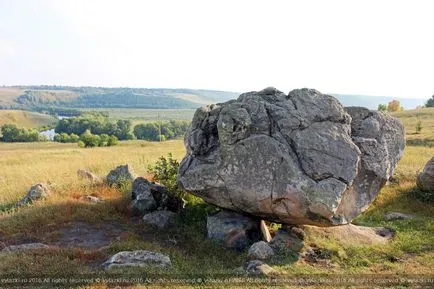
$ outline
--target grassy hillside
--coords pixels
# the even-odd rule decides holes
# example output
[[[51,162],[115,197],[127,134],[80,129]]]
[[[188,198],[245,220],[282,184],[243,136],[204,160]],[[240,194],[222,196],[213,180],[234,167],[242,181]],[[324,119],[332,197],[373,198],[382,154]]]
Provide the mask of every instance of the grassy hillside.
[[[4,124],[15,124],[19,127],[26,128],[36,128],[48,125],[54,125],[57,121],[55,118],[49,115],[33,112],[18,110],[0,110],[0,127]]]
[[[0,108],[19,108],[36,110],[47,109],[55,107],[60,108],[150,108],[165,109],[196,108],[203,105],[208,104],[225,101],[237,97],[237,93],[221,91],[185,89],[163,89],[127,88],[84,87],[54,86],[21,86],[17,87],[1,88],[0,95]]]
[[[117,147],[86,149],[80,149],[74,144],[40,143],[34,144],[0,144],[0,167],[7,167],[0,176],[0,241],[9,244],[31,241],[65,245],[61,249],[39,250],[31,252],[0,255],[0,271],[4,274],[17,272],[36,275],[50,273],[54,274],[93,273],[100,271],[99,265],[111,255],[122,250],[148,249],[170,255],[174,266],[170,272],[164,270],[153,272],[173,276],[185,276],[189,274],[200,274],[218,278],[226,274],[233,274],[234,270],[245,262],[247,253],[224,249],[206,239],[205,213],[198,206],[185,216],[184,222],[172,229],[159,231],[132,220],[128,206],[130,199],[130,188],[115,189],[104,186],[93,186],[77,178],[76,171],[80,168],[89,168],[102,177],[116,165],[130,163],[139,175],[144,175],[148,165],[153,163],[159,156],[172,152],[178,160],[185,154],[182,140],[159,143],[128,141]],[[402,277],[408,274],[431,274],[434,268],[434,206],[417,201],[410,193],[415,186],[416,173],[434,153],[434,148],[408,146],[398,166],[396,176],[400,181],[383,189],[374,204],[355,221],[366,226],[386,226],[396,230],[396,235],[391,243],[384,245],[345,245],[322,235],[311,235],[306,242],[331,253],[330,263],[310,263],[285,256],[279,263],[271,264],[280,277],[293,277],[297,274],[308,274],[313,277],[323,274],[389,274]],[[91,237],[97,241],[101,230],[119,237],[103,248],[79,248],[67,247],[71,240],[71,234],[77,234],[77,225],[93,232]],[[22,197],[30,185],[41,181],[53,183],[54,193],[49,199],[12,211],[10,205]],[[409,220],[386,221],[383,214],[389,211],[398,211],[415,214],[416,218]],[[94,205],[82,200],[79,197],[88,193],[104,199],[104,203]],[[129,272],[150,273],[145,269],[125,269],[120,272],[125,274]],[[85,288],[106,288],[90,286]]]
[[[425,145],[434,146],[434,108],[424,108],[422,109],[406,110],[404,111],[392,113],[393,116],[398,117],[402,121],[404,125],[406,130],[406,134],[407,144],[420,145]],[[416,131],[416,125],[419,120],[421,121],[423,127],[419,134]]]

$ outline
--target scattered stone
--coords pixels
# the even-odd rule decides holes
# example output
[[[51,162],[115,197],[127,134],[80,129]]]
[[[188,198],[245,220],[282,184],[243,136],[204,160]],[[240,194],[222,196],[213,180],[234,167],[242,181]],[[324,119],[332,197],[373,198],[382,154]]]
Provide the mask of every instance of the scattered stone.
[[[107,260],[103,265],[106,269],[128,267],[155,267],[164,268],[171,267],[171,261],[169,257],[160,253],[144,250],[138,250],[136,251],[126,251],[120,252],[114,255]]]
[[[265,260],[269,259],[274,256],[274,252],[273,250],[267,242],[263,241],[260,241],[255,243],[249,248],[247,257],[252,260]]]
[[[259,260],[251,260],[253,261],[249,261],[244,265],[243,269],[249,274],[254,275],[264,275],[266,276],[274,273],[275,271],[273,268]]]
[[[207,224],[208,238],[222,243],[226,248],[235,248],[239,250],[242,250],[250,244],[260,240],[261,233],[259,227],[259,221],[235,212],[223,210],[207,217]]]
[[[418,186],[420,190],[428,192],[434,192],[434,157],[428,161],[423,170],[423,171],[418,174],[417,181],[417,186]]]
[[[331,251],[324,248],[315,248],[309,247],[301,254],[302,258],[308,262],[315,263],[320,263],[324,261],[324,260],[328,260],[332,257],[332,253]]]
[[[139,177],[134,180],[132,188],[132,210],[135,215],[142,215],[155,210],[167,210],[178,213],[184,208],[184,201],[179,197],[168,193],[165,187],[161,185],[149,182],[148,180],[142,177]]]
[[[275,250],[276,252],[285,254],[292,253],[297,254],[301,251],[304,246],[304,242],[294,233],[290,230],[285,229],[281,227],[276,233],[270,243],[271,248]]]
[[[98,184],[102,183],[102,179],[101,178],[97,176],[89,170],[85,169],[79,169],[77,172],[78,177],[80,178],[89,180],[92,184]]]
[[[97,204],[98,203],[103,203],[104,201],[97,197],[90,195],[85,195],[80,198],[80,199],[86,201],[90,202],[91,203]]]
[[[160,211],[157,211],[150,213],[144,215],[143,219],[146,224],[152,225],[161,229],[169,227],[172,223],[173,219],[176,215],[176,213],[169,211],[164,210]]]
[[[4,253],[18,252],[30,250],[43,249],[47,249],[51,248],[50,246],[45,244],[39,243],[29,243],[27,244],[13,245],[5,247],[0,251]]]
[[[267,225],[264,220],[261,220],[260,223],[260,228],[262,235],[263,240],[266,242],[270,242],[272,238]]]
[[[369,227],[358,226],[351,224],[346,225],[333,227],[326,227],[304,226],[305,232],[309,235],[316,235],[325,237],[330,239],[334,239],[338,242],[343,245],[369,245],[384,244],[389,242],[394,235],[393,230],[385,228]]]
[[[274,88],[267,88],[261,91],[241,94],[238,99],[198,109],[186,134],[185,141],[187,154],[179,166],[178,183],[180,187],[215,205],[279,223],[326,226],[346,224],[367,208],[393,173],[397,163],[401,157],[405,146],[404,127],[400,121],[387,114],[358,107],[344,108],[335,98],[312,89],[297,89],[285,94]]]
[[[414,218],[414,215],[412,214],[406,214],[398,212],[389,212],[385,214],[385,220],[388,221],[404,219],[409,219]]]
[[[106,178],[107,182],[110,186],[120,186],[124,184],[130,182],[131,184],[135,178],[135,174],[132,169],[128,164],[124,165],[121,165],[110,171]]]
[[[51,193],[49,186],[43,183],[38,183],[40,184],[33,185],[29,190],[25,197],[18,202],[16,206],[20,206],[31,203],[34,201],[41,199],[44,199],[50,195]]]

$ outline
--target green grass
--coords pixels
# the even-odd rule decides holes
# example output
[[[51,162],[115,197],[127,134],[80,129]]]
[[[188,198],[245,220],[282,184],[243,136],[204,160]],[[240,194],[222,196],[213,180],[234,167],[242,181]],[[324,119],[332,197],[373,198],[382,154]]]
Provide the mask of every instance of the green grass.
[[[56,124],[57,120],[52,116],[35,112],[26,111],[18,110],[0,110],[0,126],[7,124],[15,124],[21,128],[37,128],[45,126],[54,125]]]

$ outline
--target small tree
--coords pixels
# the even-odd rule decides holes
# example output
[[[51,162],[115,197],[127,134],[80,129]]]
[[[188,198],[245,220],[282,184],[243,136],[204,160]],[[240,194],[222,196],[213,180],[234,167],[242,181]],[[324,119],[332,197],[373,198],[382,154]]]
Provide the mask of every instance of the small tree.
[[[379,111],[386,112],[387,110],[387,105],[383,104],[379,104],[377,110]]]
[[[389,112],[395,112],[400,111],[401,108],[400,103],[398,100],[392,100],[392,101],[388,103],[387,110]]]
[[[429,99],[428,100],[426,103],[426,107],[434,107],[434,95]]]

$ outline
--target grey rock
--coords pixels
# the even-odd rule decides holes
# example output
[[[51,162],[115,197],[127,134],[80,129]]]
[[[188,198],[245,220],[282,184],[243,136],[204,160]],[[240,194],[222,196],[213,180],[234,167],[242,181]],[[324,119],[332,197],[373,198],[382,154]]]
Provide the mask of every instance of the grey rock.
[[[256,241],[259,241],[261,235],[259,225],[259,221],[232,211],[221,211],[216,214],[207,216],[207,226],[208,238],[221,243],[228,248],[235,248],[241,250],[245,248],[250,244]]]
[[[120,186],[124,184],[129,182],[130,184],[134,180],[136,176],[131,167],[127,164],[125,165],[121,165],[110,171],[106,178],[107,182],[110,186]]]
[[[417,185],[421,191],[432,192],[434,193],[434,157],[428,161],[423,170],[423,171],[418,174],[417,181]]]
[[[43,183],[39,183],[39,184],[34,185],[30,188],[25,197],[22,198],[17,204],[17,206],[21,206],[27,204],[28,204],[41,199],[45,199],[47,197],[51,194],[51,191],[49,186]]]
[[[169,257],[163,254],[145,250],[139,250],[135,251],[123,251],[116,254],[109,258],[103,265],[106,269],[129,267],[155,267],[164,268],[171,267],[171,261]]]
[[[155,210],[168,210],[173,212],[177,212],[181,211],[184,207],[184,201],[179,197],[175,195],[169,193],[164,186],[154,183],[150,182],[143,177],[139,177],[134,180],[132,188],[132,207],[134,215],[142,215]]]
[[[104,201],[97,197],[90,195],[85,195],[80,198],[81,200],[86,201],[93,204],[101,203],[105,202]]]
[[[150,213],[144,215],[143,220],[145,223],[159,228],[161,229],[169,227],[172,223],[173,219],[176,215],[176,213],[169,211],[161,210],[163,211],[157,211]]]
[[[249,248],[247,257],[252,260],[265,260],[269,259],[274,256],[274,252],[273,250],[268,243],[263,241],[260,241],[255,243]]]
[[[22,251],[32,250],[43,249],[47,249],[51,248],[50,246],[45,244],[39,243],[29,243],[27,244],[14,245],[8,246],[6,247],[1,250],[2,253],[21,252]]]
[[[248,274],[253,275],[264,275],[266,276],[274,273],[275,271],[273,268],[259,260],[251,260],[253,261],[248,261],[243,267],[243,268]]]
[[[414,215],[410,214],[406,214],[398,212],[389,212],[385,214],[385,220],[388,221],[404,219],[410,219],[414,217]]]
[[[392,174],[404,148],[404,127],[398,120],[386,114],[357,107],[344,108],[335,98],[312,89],[296,89],[287,95],[274,88],[267,88],[261,91],[241,94],[238,99],[198,109],[185,136],[186,155],[180,165],[178,183],[181,188],[202,198],[206,201],[220,207],[259,217],[274,222],[292,224],[308,224],[326,226],[346,224],[366,209]]]
[[[77,175],[79,178],[88,180],[93,184],[98,184],[102,183],[102,179],[93,173],[89,170],[85,169],[80,169],[77,171]]]
[[[301,251],[304,246],[304,241],[300,238],[298,234],[292,231],[288,231],[287,229],[279,229],[273,238],[270,243],[271,248],[277,253],[286,254],[297,254]]]

